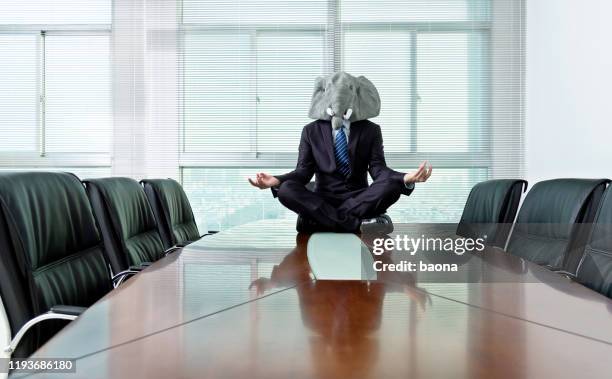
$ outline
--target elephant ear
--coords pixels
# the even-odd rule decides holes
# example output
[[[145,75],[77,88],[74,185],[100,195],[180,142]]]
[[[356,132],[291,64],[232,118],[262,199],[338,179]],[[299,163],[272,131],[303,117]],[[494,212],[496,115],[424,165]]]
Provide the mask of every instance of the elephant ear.
[[[326,111],[327,106],[324,101],[325,95],[326,80],[325,77],[317,77],[315,81],[315,85],[311,100],[311,103],[309,113],[309,118],[317,120],[321,119],[324,120],[330,120],[331,118]]]
[[[356,80],[356,97],[355,104],[356,106],[351,117],[351,121],[357,121],[364,120],[378,116],[380,112],[380,108],[381,104],[379,94],[373,83],[364,76],[359,76]]]

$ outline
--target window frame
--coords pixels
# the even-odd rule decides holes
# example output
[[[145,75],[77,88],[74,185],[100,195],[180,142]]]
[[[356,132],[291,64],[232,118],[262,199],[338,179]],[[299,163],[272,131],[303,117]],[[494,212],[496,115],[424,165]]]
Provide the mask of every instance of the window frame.
[[[411,104],[410,125],[411,141],[406,152],[386,152],[386,159],[391,167],[416,167],[425,158],[435,162],[437,168],[470,168],[491,170],[493,160],[491,152],[491,120],[490,113],[482,123],[482,149],[477,151],[459,152],[421,152],[417,150],[418,78],[417,56],[418,42],[418,35],[428,33],[465,33],[477,31],[483,33],[483,42],[487,49],[490,44],[492,23],[490,19],[486,21],[440,21],[430,22],[426,21],[404,22],[341,22],[339,12],[341,0],[329,0],[327,8],[328,15],[326,24],[288,25],[269,24],[211,25],[184,23],[182,9],[179,16],[180,46],[183,52],[185,35],[191,33],[230,31],[251,32],[252,38],[251,60],[255,62],[251,70],[251,75],[256,76],[256,52],[253,47],[256,42],[254,38],[259,30],[271,29],[281,32],[309,31],[314,32],[327,31],[324,41],[324,54],[327,61],[326,68],[329,72],[341,70],[344,65],[344,35],[347,30],[388,30],[390,24],[397,30],[407,30],[411,35]],[[297,159],[297,151],[293,153],[282,152],[276,153],[256,151],[256,129],[252,134],[251,140],[255,139],[255,143],[251,143],[255,150],[242,153],[225,153],[189,152],[185,151],[185,109],[183,105],[185,89],[184,60],[181,56],[179,92],[179,138],[180,142],[179,153],[179,171],[182,177],[183,168],[247,168],[270,167],[292,169]],[[489,76],[492,67],[488,58],[484,63]],[[491,105],[491,93],[489,89],[484,101]],[[255,99],[258,93],[255,87]]]
[[[257,121],[257,40],[258,34],[263,32],[317,34],[325,28],[325,24],[307,24],[301,25],[289,24],[280,26],[260,24],[220,25],[203,25],[181,24],[180,33],[180,51],[184,52],[185,38],[187,34],[199,34],[238,33],[250,36],[250,80],[254,87],[254,94],[252,111],[255,122],[249,136],[249,144],[252,150],[245,152],[192,152],[186,151],[185,142],[186,129],[185,114],[185,60],[182,54],[180,58],[179,87],[179,112],[180,116],[179,127],[179,168],[188,167],[216,167],[220,166],[237,167],[262,167],[268,165],[283,168],[293,167],[297,158],[297,151],[293,153],[283,152],[278,153],[257,151],[258,126]],[[328,47],[325,37],[322,41],[324,57],[329,57],[325,52]],[[208,162],[202,166],[201,162]]]
[[[37,98],[36,149],[31,151],[0,151],[0,169],[27,169],[34,168],[49,169],[57,167],[88,168],[110,168],[112,164],[112,143],[108,152],[85,153],[81,152],[61,152],[51,153],[46,151],[45,102],[45,40],[46,36],[65,35],[77,36],[98,35],[108,35],[110,45],[112,46],[112,24],[20,24],[16,25],[2,24],[0,28],[0,35],[30,35],[37,36],[37,93],[32,95]],[[111,80],[111,91],[110,96],[112,101],[112,52],[109,56],[109,80]],[[110,125],[111,131],[114,125]]]

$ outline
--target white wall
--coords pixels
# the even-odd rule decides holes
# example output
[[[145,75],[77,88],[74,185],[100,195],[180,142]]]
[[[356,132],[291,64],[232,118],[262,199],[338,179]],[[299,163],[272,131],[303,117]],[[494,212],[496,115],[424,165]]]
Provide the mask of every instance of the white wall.
[[[527,178],[532,185],[539,180],[557,177],[612,177],[612,21],[612,0],[527,0],[526,55],[526,97],[525,101],[526,165]]]

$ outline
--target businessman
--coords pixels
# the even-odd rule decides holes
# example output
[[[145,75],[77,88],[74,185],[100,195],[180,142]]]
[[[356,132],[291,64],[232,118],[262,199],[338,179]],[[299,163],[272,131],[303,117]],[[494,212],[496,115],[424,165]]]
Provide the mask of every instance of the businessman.
[[[271,188],[273,194],[285,206],[299,215],[298,231],[306,232],[325,231],[370,233],[375,232],[390,233],[393,229],[390,218],[383,213],[402,195],[410,195],[416,183],[428,181],[433,169],[426,161],[413,173],[403,173],[390,169],[386,164],[380,127],[367,119],[377,116],[380,110],[380,98],[374,85],[363,76],[356,78],[344,72],[339,72],[316,80],[309,116],[316,120],[303,128],[299,147],[298,160],[295,170],[283,175],[274,176],[266,173],[257,173],[256,177],[248,179],[252,186],[262,189]],[[307,186],[314,174],[315,178],[314,190],[310,190]],[[373,181],[368,187],[367,175],[369,171]]]

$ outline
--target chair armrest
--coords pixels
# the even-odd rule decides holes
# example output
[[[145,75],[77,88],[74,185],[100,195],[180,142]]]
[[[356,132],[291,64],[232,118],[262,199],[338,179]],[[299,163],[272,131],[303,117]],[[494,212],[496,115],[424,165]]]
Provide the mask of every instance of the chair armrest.
[[[136,274],[141,271],[141,269],[135,270],[129,269],[120,272],[114,275],[111,279],[114,288],[116,288],[127,278],[131,276]]]
[[[571,280],[576,280],[576,274],[571,273],[563,270],[556,270],[552,272],[554,272]]]
[[[176,245],[164,251],[164,256],[166,256],[179,250],[183,248],[183,246],[180,246]]]
[[[52,313],[56,313],[75,316],[79,316],[88,308],[79,306],[61,305],[57,305],[52,307],[51,306],[50,312]]]
[[[118,273],[112,277],[113,287],[116,288],[129,277],[141,271],[152,264],[152,262],[141,262],[140,265],[134,265],[130,266],[127,270],[122,271]]]
[[[549,265],[544,265],[542,266],[556,273],[569,279],[574,280],[576,279],[576,275],[575,273],[571,273],[560,268]]]
[[[150,266],[153,263],[151,262],[142,262],[138,265],[133,265],[129,267],[128,271],[141,271],[146,268]]]
[[[139,272],[139,270],[135,270],[129,269],[120,272],[114,275],[111,279],[113,281],[119,280],[120,279],[126,276],[130,276],[135,274]]]
[[[77,306],[57,305],[52,307],[50,311],[37,316],[26,322],[15,335],[7,347],[5,347],[4,351],[9,354],[13,353],[21,340],[26,335],[27,331],[40,322],[48,320],[66,320],[71,321],[77,318],[86,308]]]

